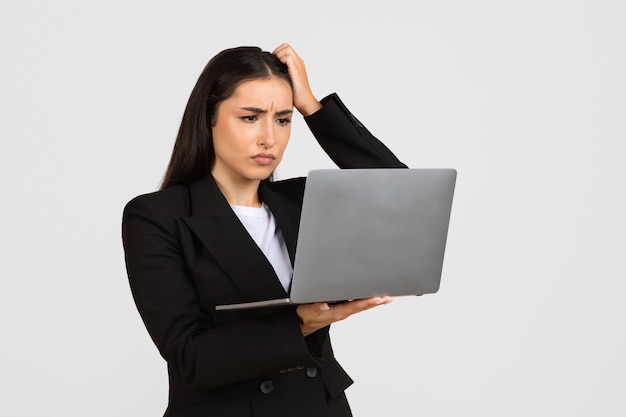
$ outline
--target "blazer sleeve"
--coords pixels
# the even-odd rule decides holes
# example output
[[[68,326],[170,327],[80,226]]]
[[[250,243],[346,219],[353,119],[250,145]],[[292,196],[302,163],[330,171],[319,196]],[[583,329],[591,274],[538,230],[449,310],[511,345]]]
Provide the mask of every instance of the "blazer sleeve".
[[[180,216],[171,214],[163,205],[162,193],[138,197],[129,202],[124,209],[122,225],[122,234],[128,278],[136,305],[152,339],[169,366],[189,388],[210,389],[241,381],[294,365],[317,366],[302,336],[296,313],[291,309],[285,309],[264,317],[247,317],[234,323],[217,326],[213,310],[202,306],[197,289],[188,271],[182,247]]]
[[[408,168],[386,146],[370,133],[360,121],[350,112],[337,95],[333,93],[321,100],[323,108],[305,118],[306,123],[322,148],[340,168]]]

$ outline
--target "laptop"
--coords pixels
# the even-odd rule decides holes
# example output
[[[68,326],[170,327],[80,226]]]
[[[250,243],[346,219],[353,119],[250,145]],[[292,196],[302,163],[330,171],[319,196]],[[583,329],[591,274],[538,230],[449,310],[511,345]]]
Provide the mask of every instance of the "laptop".
[[[399,296],[432,294],[439,290],[457,171],[450,168],[418,169],[394,168],[371,168],[367,169],[322,169],[309,171],[305,189],[291,286],[288,298],[216,306],[216,310],[227,310],[319,302],[336,302],[381,296]]]

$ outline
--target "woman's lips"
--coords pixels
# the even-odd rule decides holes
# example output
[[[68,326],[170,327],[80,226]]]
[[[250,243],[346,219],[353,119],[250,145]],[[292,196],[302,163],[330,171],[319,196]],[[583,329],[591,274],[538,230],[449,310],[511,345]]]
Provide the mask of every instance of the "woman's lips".
[[[275,159],[275,156],[271,154],[257,154],[252,157],[252,158],[257,164],[262,165],[269,165],[273,163]]]

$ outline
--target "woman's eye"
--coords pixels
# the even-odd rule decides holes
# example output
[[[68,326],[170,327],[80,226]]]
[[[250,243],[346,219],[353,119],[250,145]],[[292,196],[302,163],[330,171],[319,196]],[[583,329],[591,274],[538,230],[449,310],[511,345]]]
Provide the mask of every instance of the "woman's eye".
[[[257,120],[257,116],[255,115],[245,115],[247,116],[243,116],[239,118],[245,122],[253,122]]]
[[[277,119],[277,123],[282,126],[284,126],[290,123],[291,123],[291,119],[284,117]]]

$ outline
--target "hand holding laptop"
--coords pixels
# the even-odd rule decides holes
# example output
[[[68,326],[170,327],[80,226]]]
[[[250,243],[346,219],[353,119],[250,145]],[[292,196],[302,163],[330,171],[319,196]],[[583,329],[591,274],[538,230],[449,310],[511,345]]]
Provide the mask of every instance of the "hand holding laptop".
[[[394,299],[389,296],[384,296],[350,301],[336,304],[320,303],[303,304],[298,306],[296,311],[301,321],[301,327],[303,335],[306,336],[322,328],[335,322],[343,320],[354,314],[382,305],[388,304]]]

